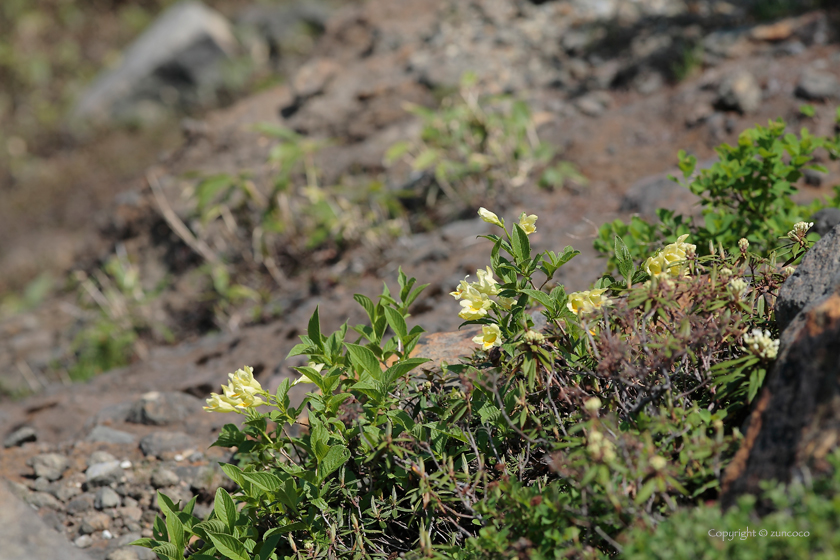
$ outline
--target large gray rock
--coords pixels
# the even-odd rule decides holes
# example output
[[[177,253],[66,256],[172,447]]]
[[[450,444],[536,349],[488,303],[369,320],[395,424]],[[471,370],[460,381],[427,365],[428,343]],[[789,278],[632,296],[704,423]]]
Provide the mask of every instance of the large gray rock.
[[[191,415],[201,412],[204,402],[194,396],[180,392],[160,392],[155,391],[144,394],[142,398],[135,402],[128,416],[126,421],[142,424],[162,426],[179,422]]]
[[[2,548],[0,555],[4,560],[90,560],[88,556],[77,549],[60,534],[50,528],[42,521],[31,507],[18,499],[4,484],[0,482],[0,541]]]
[[[145,456],[154,456],[162,459],[166,454],[180,453],[184,451],[195,447],[195,439],[182,432],[154,432],[141,439],[139,446]]]
[[[827,298],[840,284],[840,226],[831,230],[809,250],[796,270],[785,282],[781,287],[775,310],[777,322],[780,330],[784,330],[799,313],[808,306]]]
[[[810,69],[803,71],[795,91],[797,96],[808,100],[820,100],[840,98],[840,81],[832,74],[827,72]]]
[[[68,468],[69,464],[68,459],[63,455],[55,453],[46,453],[31,458],[28,462],[33,469],[36,477],[43,477],[49,481],[53,481],[59,479],[64,471]]]
[[[121,64],[117,68],[103,72],[80,98],[73,112],[74,118],[97,121],[142,119],[147,112],[164,107],[182,107],[211,100],[224,81],[221,64],[236,52],[236,41],[228,22],[223,16],[196,1],[182,1],[166,11],[126,50]]]
[[[756,111],[760,108],[763,96],[761,87],[753,75],[749,72],[745,70],[741,70],[727,77],[720,85],[718,104],[724,108],[734,110],[744,113],[752,113]]]

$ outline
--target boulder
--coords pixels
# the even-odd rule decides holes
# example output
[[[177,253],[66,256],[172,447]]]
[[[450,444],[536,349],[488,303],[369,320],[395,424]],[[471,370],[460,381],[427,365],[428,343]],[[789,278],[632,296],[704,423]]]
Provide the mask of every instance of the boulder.
[[[755,112],[760,108],[763,96],[761,87],[753,75],[749,71],[742,70],[725,78],[719,88],[718,105],[723,108],[737,111],[745,114]]]
[[[137,39],[127,48],[119,67],[102,72],[90,88],[82,94],[72,114],[75,119],[99,121],[118,120],[134,120],[144,117],[150,108],[153,112],[170,107],[184,107],[212,100],[223,83],[222,63],[235,53],[237,44],[229,23],[223,16],[196,1],[182,1],[167,10]]]
[[[785,330],[795,317],[808,306],[829,296],[840,283],[840,228],[836,227],[826,233],[823,238],[811,248],[795,271],[785,282],[781,288],[775,309],[776,319],[780,330]]]
[[[828,99],[835,99],[840,98],[840,82],[833,74],[818,70],[808,69],[803,72],[797,85],[795,93],[798,97],[808,100],[822,101]]]

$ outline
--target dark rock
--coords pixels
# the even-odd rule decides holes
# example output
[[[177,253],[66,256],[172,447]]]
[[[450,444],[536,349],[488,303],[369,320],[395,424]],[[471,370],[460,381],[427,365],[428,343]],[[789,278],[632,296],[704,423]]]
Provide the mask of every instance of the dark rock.
[[[824,174],[816,170],[812,169],[804,169],[803,172],[804,178],[807,185],[815,187],[818,187],[822,185]]]
[[[178,475],[170,469],[162,468],[158,468],[152,474],[151,479],[151,483],[154,488],[162,488],[177,485],[180,481]]]
[[[719,96],[718,101],[718,105],[725,109],[729,109],[738,111],[742,113],[751,113],[756,111],[760,108],[762,99],[762,91],[760,86],[753,75],[745,70],[742,70],[729,76],[722,82],[718,92]]]
[[[67,504],[66,508],[67,512],[75,515],[81,513],[88,511],[94,508],[95,500],[95,495],[92,493],[84,493],[74,498]]]
[[[80,533],[85,534],[91,534],[110,528],[111,517],[105,513],[96,511],[88,513],[83,517],[80,529]]]
[[[90,560],[86,555],[73,548],[64,537],[47,526],[29,506],[18,499],[5,484],[0,484],[0,540],[2,547],[0,555],[5,560]]]
[[[108,487],[101,487],[96,491],[94,502],[94,507],[99,510],[120,507],[120,496],[112,489]]]
[[[797,96],[807,100],[818,100],[834,99],[840,97],[840,81],[831,73],[811,69],[807,69],[802,74],[795,91]]]
[[[59,479],[64,471],[68,468],[68,461],[65,456],[55,453],[48,453],[33,457],[27,462],[34,470],[36,477],[43,477],[51,481]]]
[[[759,398],[755,401],[742,444],[723,476],[721,504],[728,508],[739,496],[746,493],[759,494],[761,481],[784,483],[828,472],[831,468],[825,456],[837,445],[837,427],[840,423],[840,327],[840,293],[834,292],[825,299],[815,301],[796,317],[783,334],[782,351]]]
[[[132,406],[131,410],[127,417],[127,421],[140,424],[163,426],[182,421],[190,415],[200,412],[204,402],[191,395],[180,392],[158,392],[154,391],[146,394]]]
[[[9,434],[4,440],[4,448],[16,447],[28,442],[32,442],[37,440],[37,434],[33,427],[24,426]]]
[[[92,487],[106,486],[117,482],[123,477],[123,470],[120,465],[120,462],[115,460],[91,465],[85,472],[86,478],[86,486]]]
[[[820,210],[813,214],[809,220],[809,221],[814,223],[814,225],[809,232],[815,232],[822,236],[824,236],[836,226],[840,223],[840,208],[829,207]]]
[[[155,432],[141,439],[139,446],[144,455],[162,458],[165,454],[182,452],[195,446],[193,439],[183,432],[164,432]]]
[[[99,442],[113,444],[130,444],[134,443],[136,439],[135,436],[129,433],[111,428],[107,426],[95,426],[84,440],[91,442]]]
[[[103,121],[114,119],[120,120],[141,118],[148,109],[159,112],[155,107],[188,106],[205,100],[223,85],[223,75],[220,63],[230,58],[236,51],[236,41],[229,25],[223,16],[197,2],[184,0],[164,12],[125,52],[119,67],[102,73],[90,88],[82,94],[74,110],[75,118]]]
[[[829,296],[840,283],[840,228],[836,227],[823,236],[806,254],[801,263],[781,287],[775,310],[777,322],[781,331],[791,323],[795,316],[808,306]]]

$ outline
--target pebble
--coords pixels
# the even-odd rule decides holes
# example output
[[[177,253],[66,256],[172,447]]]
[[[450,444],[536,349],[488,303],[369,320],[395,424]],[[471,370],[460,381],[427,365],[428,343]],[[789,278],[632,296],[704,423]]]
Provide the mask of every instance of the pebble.
[[[43,477],[50,481],[58,480],[64,471],[68,468],[69,464],[67,458],[63,455],[55,453],[46,453],[31,458],[28,463],[34,470],[36,477]]]
[[[90,547],[93,543],[93,538],[88,535],[82,535],[75,539],[74,543],[76,547],[84,549]]]
[[[110,516],[101,512],[91,512],[83,517],[80,529],[80,533],[85,534],[91,534],[102,531],[109,528],[111,520]]]
[[[760,108],[763,94],[760,86],[753,75],[746,71],[742,70],[726,78],[722,83],[718,92],[719,96],[718,103],[723,107],[727,109],[732,109],[744,113],[751,113],[756,111]]]
[[[117,482],[123,476],[123,472],[118,461],[117,460],[93,464],[86,471],[86,483],[92,487],[105,486]]]
[[[123,460],[125,461],[120,462],[119,466],[123,469],[129,469],[133,466],[132,465],[131,461],[127,460]]]
[[[72,514],[79,514],[93,509],[95,501],[95,496],[91,493],[85,493],[73,498],[66,506],[67,511]]]
[[[46,492],[33,492],[26,497],[25,501],[36,508],[40,508],[45,507],[56,510],[60,510],[63,509],[63,505],[53,495]]]
[[[5,448],[20,446],[28,442],[37,441],[37,433],[32,427],[24,426],[13,432],[6,437],[3,444]]]
[[[796,96],[809,100],[822,100],[836,98],[840,97],[840,81],[832,74],[827,72],[811,69],[807,69],[802,74],[795,91]]]
[[[98,489],[95,496],[94,507],[99,510],[118,507],[120,506],[120,496],[112,489],[106,486]]]
[[[105,540],[110,540],[115,536],[107,529],[102,532],[101,537]]]
[[[105,426],[100,425],[93,428],[89,434],[85,439],[91,442],[100,442],[114,444],[131,444],[135,442],[136,438],[132,434]]]
[[[116,461],[116,457],[109,453],[105,451],[94,451],[89,457],[87,463],[89,467],[96,464],[101,463],[107,463],[111,462]]]
[[[180,480],[176,473],[166,468],[161,468],[153,471],[151,478],[151,483],[153,487],[158,488],[173,486],[179,483]]]
[[[192,438],[188,435],[182,432],[166,432],[160,431],[148,435],[140,440],[139,446],[144,455],[162,458],[164,454],[171,453],[179,453],[186,449],[195,448],[195,444]]]

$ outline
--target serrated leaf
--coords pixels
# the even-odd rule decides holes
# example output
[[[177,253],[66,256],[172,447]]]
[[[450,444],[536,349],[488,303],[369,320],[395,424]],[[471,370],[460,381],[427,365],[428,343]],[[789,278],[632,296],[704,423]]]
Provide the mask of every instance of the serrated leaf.
[[[398,362],[386,370],[383,377],[386,384],[389,388],[394,381],[420,365],[431,360],[423,358],[409,358]]]
[[[528,289],[523,289],[518,292],[524,293],[531,297],[545,307],[550,310],[554,310],[555,306],[555,303],[548,294],[538,290]]]
[[[183,552],[179,552],[176,546],[172,543],[166,542],[152,549],[155,553],[166,558],[170,560],[183,560]]]
[[[220,468],[221,468],[225,474],[235,482],[241,486],[244,484],[244,480],[241,475],[242,475],[242,471],[236,466],[231,464],[223,463],[219,463]]]
[[[136,540],[129,543],[128,542],[129,546],[137,546],[152,549],[165,543],[153,539],[147,538],[141,538]]]
[[[180,520],[174,512],[169,512],[166,516],[166,525],[170,540],[170,542],[176,546],[179,557],[182,557],[186,545],[185,542],[184,527]]]
[[[214,510],[217,519],[223,522],[228,530],[232,532],[237,516],[237,512],[235,503],[231,497],[225,489],[221,487],[217,489],[214,502]]]
[[[261,489],[267,492],[276,492],[280,487],[282,482],[280,478],[273,474],[265,472],[243,472],[241,476]]]
[[[512,244],[513,253],[519,263],[522,263],[530,259],[530,243],[527,235],[519,224],[514,224],[512,238],[511,240]]]
[[[230,535],[218,533],[212,533],[208,532],[208,536],[218,551],[231,560],[251,560],[244,546],[237,539]]]
[[[622,277],[626,279],[630,278],[634,269],[631,255],[626,245],[619,235],[615,235],[614,244],[617,266]]]

